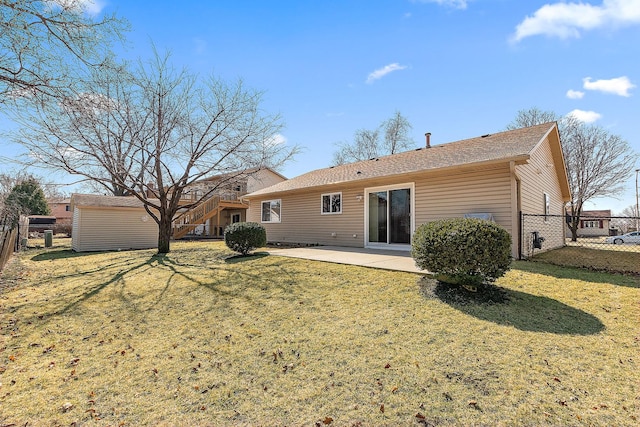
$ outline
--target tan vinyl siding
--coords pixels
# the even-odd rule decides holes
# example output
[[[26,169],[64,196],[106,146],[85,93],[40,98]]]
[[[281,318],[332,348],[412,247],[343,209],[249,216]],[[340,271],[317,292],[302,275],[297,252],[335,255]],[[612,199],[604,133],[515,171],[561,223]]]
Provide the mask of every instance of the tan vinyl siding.
[[[365,224],[364,211],[366,199],[365,188],[414,183],[415,199],[414,213],[416,227],[423,223],[441,218],[460,217],[467,213],[491,213],[495,221],[506,228],[509,232],[513,231],[511,211],[511,190],[510,171],[507,163],[487,169],[474,169],[469,171],[412,174],[407,176],[374,180],[349,184],[322,187],[290,193],[283,193],[265,198],[252,198],[247,220],[260,223],[260,208],[262,200],[282,199],[282,223],[264,223],[269,241],[360,247],[364,246],[364,230]],[[342,192],[342,215],[321,215],[321,194]],[[362,201],[358,200],[357,196],[363,196]]]
[[[521,180],[521,208],[523,213],[530,214],[545,215],[544,193],[548,194],[550,199],[550,215],[564,215],[565,211],[563,198],[557,172],[554,167],[554,161],[549,140],[545,139],[532,154],[529,163],[516,166],[516,171]],[[564,246],[565,242],[564,225],[564,218],[558,218],[535,218],[525,218],[523,238],[527,239],[533,231],[538,231],[545,239],[543,250]]]
[[[133,208],[93,208],[76,206],[74,210],[74,222],[72,238],[72,248],[77,252],[92,251],[136,249],[153,248],[157,246],[158,228],[155,222],[143,209]],[[144,216],[147,220],[143,221]]]
[[[356,195],[362,195],[362,189],[338,188],[336,192],[342,191],[342,213],[333,215],[321,215],[321,194],[325,194],[321,190],[281,196],[281,223],[262,223],[266,227],[268,240],[272,242],[285,242],[359,247],[363,246],[363,234],[364,201],[358,201]],[[247,213],[248,221],[261,223],[261,205],[261,201],[273,200],[273,197],[268,199],[253,199]],[[335,238],[331,234],[335,232]]]
[[[253,174],[252,174],[247,177],[247,192],[249,193],[263,189],[284,181],[282,177],[268,169],[262,169]]]
[[[506,164],[498,168],[473,172],[427,177],[416,181],[416,226],[426,222],[444,218],[461,217],[468,213],[491,213],[496,222],[512,233],[511,206],[511,188],[509,168]]]
[[[80,242],[80,237],[82,232],[81,223],[80,218],[81,220],[81,209],[77,208],[73,210],[72,225],[72,250],[79,252]]]

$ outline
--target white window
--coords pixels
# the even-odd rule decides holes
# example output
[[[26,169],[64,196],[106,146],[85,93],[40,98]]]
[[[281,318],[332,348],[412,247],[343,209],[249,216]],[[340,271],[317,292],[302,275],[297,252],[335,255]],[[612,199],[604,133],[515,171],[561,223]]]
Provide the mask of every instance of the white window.
[[[341,204],[342,193],[338,193],[334,193],[324,194],[321,197],[321,214],[342,214],[342,202]]]
[[[583,228],[601,228],[600,225],[600,221],[598,220],[588,220],[583,222]]]
[[[262,201],[261,206],[261,219],[263,223],[281,223],[281,200],[279,199],[277,200]]]

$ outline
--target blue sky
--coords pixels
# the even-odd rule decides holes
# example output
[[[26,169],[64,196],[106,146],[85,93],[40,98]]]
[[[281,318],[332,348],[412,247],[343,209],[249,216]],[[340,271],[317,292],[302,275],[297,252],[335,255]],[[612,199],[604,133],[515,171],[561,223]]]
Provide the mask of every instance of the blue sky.
[[[151,40],[161,50],[172,50],[174,63],[206,76],[211,73],[228,80],[242,78],[249,87],[265,91],[263,107],[268,111],[281,114],[286,124],[281,136],[305,150],[280,172],[289,178],[330,164],[337,142],[350,141],[356,129],[374,128],[398,110],[412,123],[416,147],[424,144],[424,132],[431,132],[434,145],[503,130],[520,109],[535,107],[563,114],[573,113],[627,139],[635,151],[640,152],[639,120],[640,106],[640,0],[592,0],[579,2],[548,0],[492,0],[264,1],[226,0],[204,1],[158,1],[103,0],[95,3],[96,10],[114,12],[130,21],[132,27],[123,56],[130,58],[149,57]],[[586,208],[610,208],[617,212],[635,202],[635,181],[631,178],[620,200],[600,200]]]

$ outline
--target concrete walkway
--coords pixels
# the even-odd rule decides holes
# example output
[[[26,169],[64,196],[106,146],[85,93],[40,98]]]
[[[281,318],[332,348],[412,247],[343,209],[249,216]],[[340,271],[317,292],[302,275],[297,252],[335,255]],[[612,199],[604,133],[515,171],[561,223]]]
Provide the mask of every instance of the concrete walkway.
[[[329,246],[317,246],[315,247],[287,248],[269,248],[268,253],[273,255],[336,263],[369,267],[390,270],[424,274],[425,272],[417,268],[409,252],[405,251],[387,250],[380,250],[360,248],[353,248]]]

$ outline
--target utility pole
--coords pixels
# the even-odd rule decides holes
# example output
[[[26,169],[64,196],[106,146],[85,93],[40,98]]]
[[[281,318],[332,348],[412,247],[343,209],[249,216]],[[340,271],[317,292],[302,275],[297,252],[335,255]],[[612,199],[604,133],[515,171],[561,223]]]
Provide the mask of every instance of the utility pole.
[[[636,231],[640,231],[640,228],[638,228],[638,222],[640,222],[640,211],[638,208],[638,172],[640,172],[640,169],[636,169]]]

